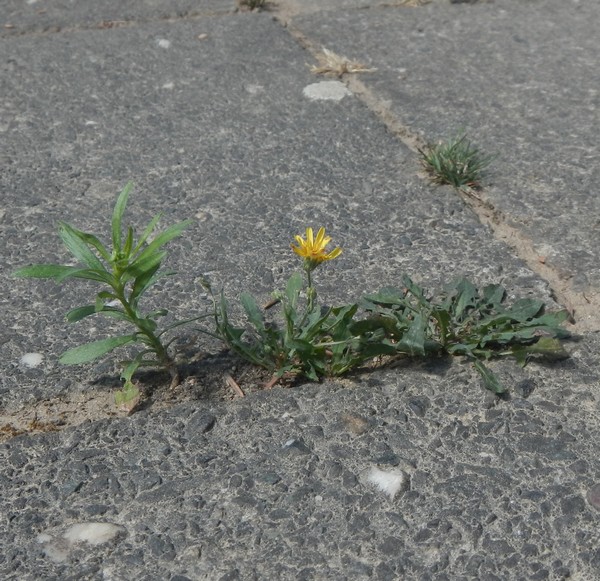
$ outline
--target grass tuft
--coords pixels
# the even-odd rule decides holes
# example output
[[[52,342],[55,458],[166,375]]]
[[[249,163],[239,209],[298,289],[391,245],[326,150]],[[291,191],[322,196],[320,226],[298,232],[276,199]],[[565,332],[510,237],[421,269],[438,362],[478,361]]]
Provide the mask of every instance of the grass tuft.
[[[267,4],[267,0],[238,0],[237,4],[240,9],[245,10],[251,11],[255,10],[259,11],[265,8]]]
[[[477,189],[480,185],[482,174],[494,157],[482,154],[467,138],[465,133],[459,133],[456,137],[434,145],[429,145],[425,150],[418,150],[422,157],[422,163],[425,168],[435,183],[451,185],[459,189],[470,188]]]

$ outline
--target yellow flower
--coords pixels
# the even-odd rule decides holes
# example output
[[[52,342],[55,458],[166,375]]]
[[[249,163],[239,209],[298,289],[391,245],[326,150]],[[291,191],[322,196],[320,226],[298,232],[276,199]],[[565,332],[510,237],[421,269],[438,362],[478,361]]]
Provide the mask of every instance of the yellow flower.
[[[337,257],[341,254],[342,250],[338,247],[327,254],[325,248],[329,243],[332,237],[325,236],[325,230],[322,226],[317,233],[316,239],[313,234],[313,228],[306,228],[306,240],[299,235],[295,235],[295,239],[299,246],[290,245],[294,252],[305,259],[306,263],[309,268],[313,268],[324,261],[333,259]]]

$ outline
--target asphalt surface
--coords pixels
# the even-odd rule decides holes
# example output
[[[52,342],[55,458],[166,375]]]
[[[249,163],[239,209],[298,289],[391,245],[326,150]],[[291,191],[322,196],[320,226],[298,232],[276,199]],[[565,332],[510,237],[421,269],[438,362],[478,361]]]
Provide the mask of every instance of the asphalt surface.
[[[600,279],[598,243],[598,69],[600,5],[556,0],[449,3],[441,0],[420,6],[365,1],[281,2],[262,12],[236,11],[233,2],[80,2],[4,0],[0,16],[0,230],[2,237],[0,295],[4,324],[0,339],[0,414],[5,428],[46,408],[58,418],[67,402],[82,402],[57,432],[30,431],[0,443],[0,577],[10,579],[600,579],[599,348],[597,302]],[[161,210],[164,225],[192,217],[194,225],[170,247],[169,266],[180,273],[161,284],[153,299],[182,318],[206,311],[209,302],[197,280],[204,275],[233,298],[245,289],[266,300],[298,265],[288,243],[308,226],[325,226],[344,253],[319,271],[319,295],[335,303],[398,281],[403,272],[432,289],[462,274],[478,284],[504,283],[511,298],[532,296],[573,309],[579,340],[569,343],[570,360],[518,367],[507,361],[493,366],[511,390],[502,400],[485,391],[475,370],[460,361],[410,364],[321,383],[249,393],[246,397],[222,402],[223,371],[210,371],[216,357],[199,360],[196,378],[181,384],[179,404],[157,403],[127,418],[110,409],[110,397],[119,384],[115,360],[67,369],[56,361],[66,348],[107,335],[108,327],[83,323],[68,327],[63,313],[86,300],[88,286],[12,279],[9,273],[28,263],[63,261],[67,257],[55,230],[62,219],[86,231],[105,233],[116,194],[130,179],[136,184],[127,216],[140,226]],[[477,199],[458,195],[452,188],[432,185],[422,173],[416,148],[463,130],[494,159]],[[324,78],[308,70],[322,46],[363,63],[375,72]],[[214,341],[187,331],[185,352],[220,352]],[[400,489],[391,496],[372,483],[378,469],[397,479]],[[91,411],[84,402],[95,398],[105,404]]]

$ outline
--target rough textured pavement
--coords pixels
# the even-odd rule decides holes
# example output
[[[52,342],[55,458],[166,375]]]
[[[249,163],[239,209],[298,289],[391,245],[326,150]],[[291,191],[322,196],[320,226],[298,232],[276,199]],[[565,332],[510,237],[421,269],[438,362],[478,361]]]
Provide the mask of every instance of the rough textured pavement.
[[[422,7],[365,1],[283,2],[264,13],[235,12],[231,2],[111,2],[9,1],[0,15],[0,230],[2,238],[0,293],[5,325],[0,340],[0,414],[5,425],[42,411],[67,426],[56,432],[23,434],[0,443],[0,577],[12,579],[597,579],[600,568],[599,321],[593,310],[599,282],[595,185],[598,169],[597,58],[600,46],[594,33],[600,10],[595,4],[546,0],[465,3],[433,2]],[[519,368],[507,361],[494,367],[511,388],[511,397],[501,401],[483,390],[476,372],[456,360],[378,370],[335,382],[255,392],[242,399],[222,402],[222,372],[209,372],[217,356],[198,363],[196,376],[182,384],[178,405],[159,402],[130,417],[117,417],[109,402],[119,376],[113,361],[71,369],[57,365],[59,353],[79,342],[106,336],[102,325],[65,326],[64,312],[86,298],[86,286],[14,280],[9,273],[23,264],[65,259],[55,228],[60,219],[87,230],[103,233],[116,194],[129,179],[137,183],[129,214],[139,225],[163,209],[165,224],[192,217],[197,221],[184,238],[172,244],[169,265],[180,272],[154,293],[183,318],[208,308],[197,278],[204,274],[233,297],[245,289],[265,298],[298,266],[288,242],[308,225],[325,225],[345,253],[319,272],[320,295],[337,302],[397,281],[404,271],[433,288],[458,275],[506,285],[512,297],[531,295],[574,308],[580,340],[569,345],[571,360]],[[415,144],[448,136],[462,127],[486,150],[498,154],[479,201],[462,199],[452,189],[433,186],[421,175]],[[339,101],[310,98],[324,86],[307,68],[322,45],[377,68],[373,74],[341,79]],[[376,469],[396,475],[401,487],[392,499],[368,480]],[[218,352],[219,346],[188,331],[179,348],[187,353]],[[40,365],[29,369],[20,359],[28,352],[44,355]],[[111,528],[72,528],[85,523],[109,523]],[[224,364],[233,375],[240,369],[233,360]]]

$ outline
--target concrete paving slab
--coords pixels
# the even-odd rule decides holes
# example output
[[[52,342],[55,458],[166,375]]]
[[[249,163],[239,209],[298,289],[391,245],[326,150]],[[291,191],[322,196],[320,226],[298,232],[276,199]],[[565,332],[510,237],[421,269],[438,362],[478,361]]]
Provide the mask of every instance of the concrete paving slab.
[[[598,340],[580,344],[572,362],[531,369],[536,386],[529,398],[485,405],[476,378],[468,368],[438,365],[379,372],[342,382],[263,392],[228,404],[184,405],[160,414],[141,413],[129,418],[88,423],[74,429],[40,436],[20,436],[0,446],[3,469],[1,477],[0,572],[5,579],[275,579],[594,579],[600,562],[600,511],[590,503],[599,471]],[[89,532],[96,522],[116,527],[117,538],[105,542],[69,541],[84,524]],[[371,482],[380,473],[400,478],[397,495],[388,495]]]
[[[485,195],[498,211],[492,219],[511,228],[514,243],[553,270],[558,286],[564,280],[583,304],[586,297],[597,297],[600,286],[600,253],[596,238],[600,208],[597,192],[600,153],[596,137],[600,128],[597,65],[600,49],[596,27],[600,14],[600,4],[557,0],[463,4],[434,3],[415,8],[375,6],[370,10],[336,10],[294,18],[293,25],[313,43],[379,68],[377,72],[360,78],[404,125],[431,142],[452,137],[463,128],[483,151],[497,155],[488,173]]]
[[[3,41],[9,58],[4,61],[4,168],[0,189],[3,202],[2,235],[7,242],[3,252],[2,303],[12,322],[3,344],[2,405],[12,407],[26,401],[86,390],[92,377],[114,373],[114,368],[64,369],[55,362],[66,348],[104,336],[107,326],[74,325],[67,328],[63,318],[66,310],[90,300],[89,286],[76,284],[59,287],[48,281],[14,281],[8,274],[24,264],[65,260],[66,254],[55,231],[60,219],[86,230],[104,235],[116,195],[130,178],[138,184],[130,206],[140,228],[157,212],[163,210],[165,225],[189,218],[198,220],[181,242],[174,243],[171,264],[183,274],[164,283],[155,306],[166,297],[176,316],[184,319],[204,311],[209,304],[197,278],[208,273],[217,288],[223,284],[231,297],[250,289],[266,300],[273,289],[281,287],[298,264],[289,246],[294,234],[324,224],[345,251],[340,259],[322,270],[318,280],[324,300],[342,301],[381,286],[398,284],[403,272],[432,287],[464,274],[479,283],[503,282],[515,296],[534,295],[551,301],[547,284],[508,253],[451,190],[439,190],[414,177],[417,161],[355,97],[345,97],[340,101],[311,100],[302,93],[307,86],[319,81],[308,73],[305,54],[268,14],[210,18],[211,34],[201,41],[206,22],[151,24],[137,28],[73,32],[36,38],[24,36]],[[25,353],[43,353],[43,364],[31,370],[19,362]]]
[[[233,11],[236,7],[235,0],[171,0],[167,2],[159,0],[135,0],[124,3],[119,0],[95,0],[91,3],[84,0],[5,0],[0,15],[0,36],[11,36],[30,33],[53,32],[71,28],[107,28],[125,26],[133,22],[188,17]]]

